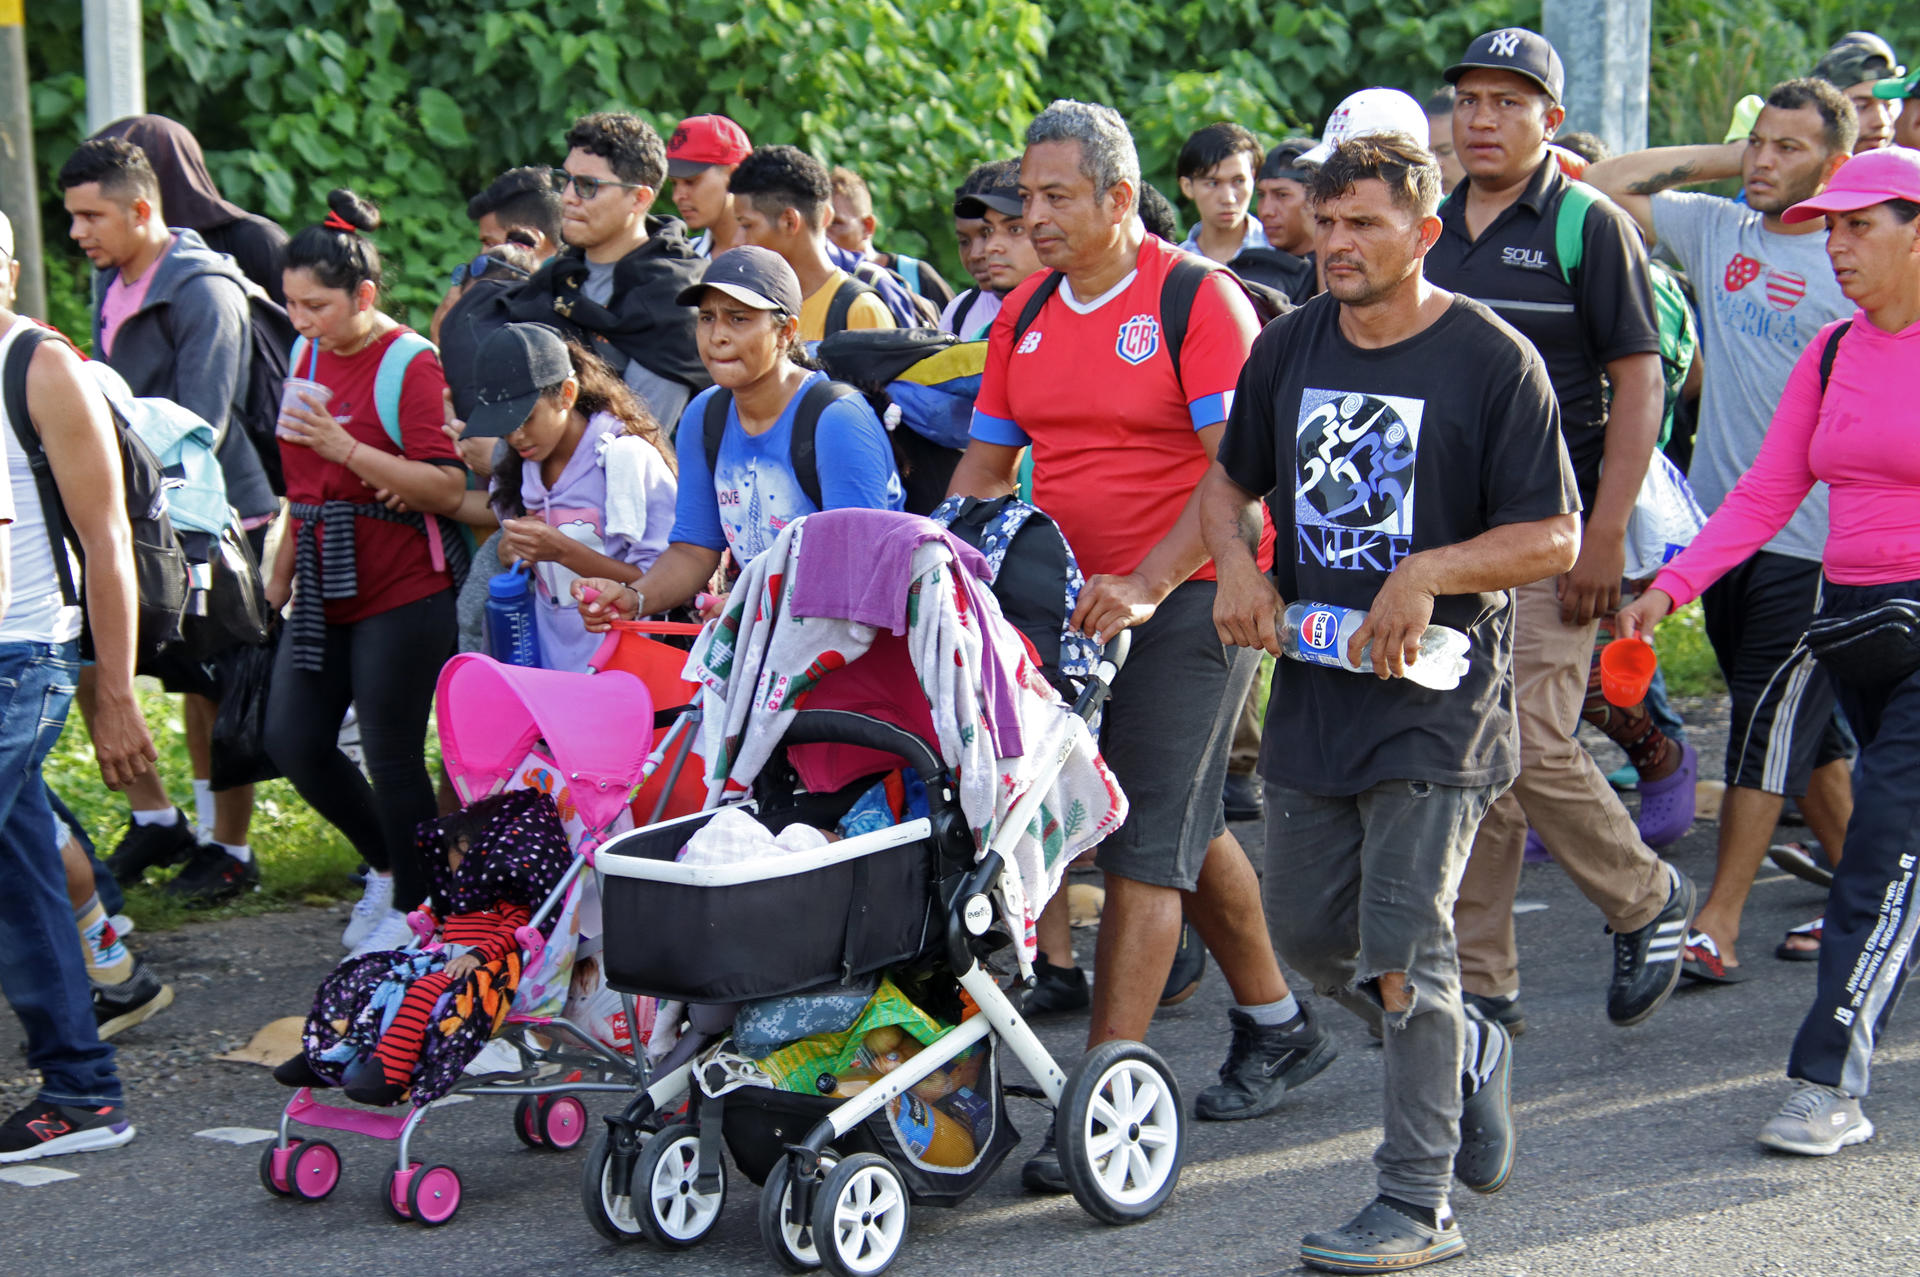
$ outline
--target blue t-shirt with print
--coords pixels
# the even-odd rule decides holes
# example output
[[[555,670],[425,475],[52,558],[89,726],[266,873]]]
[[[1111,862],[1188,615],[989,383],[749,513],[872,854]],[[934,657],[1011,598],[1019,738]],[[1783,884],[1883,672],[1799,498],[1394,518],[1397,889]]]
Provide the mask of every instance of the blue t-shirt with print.
[[[715,473],[710,474],[705,445],[705,411],[714,388],[697,395],[682,413],[676,439],[680,478],[672,540],[731,552],[742,567],[763,552],[790,522],[817,509],[804,492],[790,462],[794,417],[806,389],[825,375],[816,371],[800,386],[773,427],[755,437],[740,427],[737,406],[730,406]],[[904,493],[884,427],[862,396],[854,395],[833,402],[822,412],[815,434],[816,466],[824,508],[903,509]]]

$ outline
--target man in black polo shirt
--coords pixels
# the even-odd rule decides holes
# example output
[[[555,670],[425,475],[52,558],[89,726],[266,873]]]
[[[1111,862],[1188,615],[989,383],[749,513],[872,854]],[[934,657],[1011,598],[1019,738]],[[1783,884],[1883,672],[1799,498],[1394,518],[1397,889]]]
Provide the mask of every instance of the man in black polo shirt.
[[[1644,248],[1633,222],[1619,207],[1569,182],[1547,148],[1562,119],[1563,64],[1547,40],[1532,31],[1508,27],[1478,37],[1445,78],[1454,85],[1453,144],[1467,176],[1440,208],[1441,235],[1426,259],[1426,274],[1435,284],[1485,303],[1531,341],[1545,362],[1561,411],[1561,425],[1586,513],[1581,552],[1572,572],[1517,589],[1514,658],[1521,745],[1520,777],[1483,820],[1456,907],[1463,986],[1471,1008],[1519,1030],[1517,966],[1511,912],[1529,823],[1573,880],[1606,917],[1617,946],[1607,1014],[1616,1025],[1639,1024],[1665,1000],[1680,974],[1681,949],[1695,897],[1694,886],[1650,849],[1593,760],[1573,737],[1586,696],[1597,621],[1619,607],[1626,524],[1657,438],[1663,405],[1659,339]],[[1647,784],[1692,787],[1690,755],[1669,749],[1664,771]],[[1578,264],[1563,260],[1562,245],[1579,243]]]

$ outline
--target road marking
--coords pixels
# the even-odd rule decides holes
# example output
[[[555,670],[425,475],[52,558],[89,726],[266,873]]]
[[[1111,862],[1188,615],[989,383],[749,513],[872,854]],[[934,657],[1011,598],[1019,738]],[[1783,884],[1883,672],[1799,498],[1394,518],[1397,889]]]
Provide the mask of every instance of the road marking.
[[[1515,916],[1529,913],[1548,910],[1549,906],[1547,902],[1535,900],[1516,900],[1512,907],[1512,912]]]
[[[472,1102],[475,1097],[465,1094],[452,1094],[429,1103],[428,1108],[437,1108]]]
[[[238,1127],[219,1127],[202,1130],[195,1133],[197,1137],[238,1145],[246,1145],[276,1139],[277,1132],[269,1129]]]
[[[77,1173],[48,1167],[24,1165],[0,1170],[0,1181],[27,1187],[39,1186],[64,1180],[78,1178]]]

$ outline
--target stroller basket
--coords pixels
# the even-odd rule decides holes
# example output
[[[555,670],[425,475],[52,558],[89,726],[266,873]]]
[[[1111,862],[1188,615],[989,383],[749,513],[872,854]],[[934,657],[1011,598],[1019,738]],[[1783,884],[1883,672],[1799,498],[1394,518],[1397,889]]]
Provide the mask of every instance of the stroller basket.
[[[676,864],[673,856],[715,813],[706,812],[625,834],[604,846],[596,860],[604,878],[604,971],[615,990],[697,1003],[720,1003],[776,996],[853,978],[917,956],[944,934],[937,908],[937,878],[930,823],[924,818],[829,845],[817,851],[774,856],[743,864],[711,866]]]

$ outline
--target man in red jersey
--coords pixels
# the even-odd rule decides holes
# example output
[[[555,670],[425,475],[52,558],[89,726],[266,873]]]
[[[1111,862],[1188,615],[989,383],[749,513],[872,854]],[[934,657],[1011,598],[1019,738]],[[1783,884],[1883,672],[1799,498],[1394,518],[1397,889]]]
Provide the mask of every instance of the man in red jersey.
[[[1183,913],[1218,961],[1233,992],[1232,1043],[1218,1083],[1198,1096],[1197,1115],[1218,1121],[1263,1116],[1335,1058],[1332,1040],[1287,989],[1267,933],[1255,875],[1240,845],[1227,832],[1220,796],[1232,726],[1257,665],[1257,654],[1224,646],[1212,624],[1215,575],[1202,543],[1192,496],[1213,457],[1257,324],[1248,298],[1231,277],[1146,234],[1137,213],[1140,170],[1132,139],[1119,115],[1105,106],[1058,100],[1030,125],[1019,182],[1028,234],[1044,266],[1007,297],[993,327],[969,447],[953,478],[952,492],[986,498],[1012,492],[1022,449],[1034,448],[1034,503],[1057,521],[1089,576],[1073,623],[1098,641],[1135,628],[1132,650],[1106,710],[1103,751],[1129,798],[1129,821],[1097,851],[1108,886],[1097,947],[1089,1042],[1144,1038],[1172,965]],[[1030,1189],[1065,1189],[1051,1136],[1022,1175]],[[1272,561],[1271,527],[1261,541],[1260,563]]]

